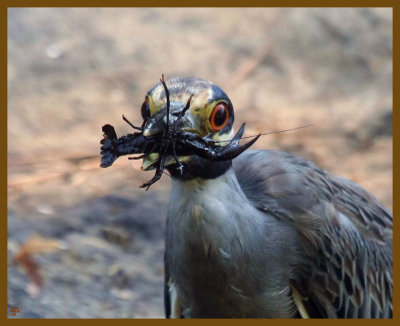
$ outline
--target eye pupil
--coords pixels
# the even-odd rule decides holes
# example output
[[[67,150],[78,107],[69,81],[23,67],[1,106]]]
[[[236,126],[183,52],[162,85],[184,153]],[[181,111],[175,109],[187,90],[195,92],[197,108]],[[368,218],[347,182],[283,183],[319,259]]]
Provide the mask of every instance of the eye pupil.
[[[228,108],[226,103],[218,103],[214,108],[211,115],[210,119],[210,123],[212,128],[217,131],[222,129],[222,128],[226,126],[229,120],[229,113]]]
[[[217,126],[221,126],[225,121],[227,113],[225,109],[222,105],[219,105],[214,116],[214,124]]]
[[[141,110],[141,114],[143,119],[145,120],[149,118],[150,116],[150,111],[149,100],[147,96],[146,97],[142,105]]]

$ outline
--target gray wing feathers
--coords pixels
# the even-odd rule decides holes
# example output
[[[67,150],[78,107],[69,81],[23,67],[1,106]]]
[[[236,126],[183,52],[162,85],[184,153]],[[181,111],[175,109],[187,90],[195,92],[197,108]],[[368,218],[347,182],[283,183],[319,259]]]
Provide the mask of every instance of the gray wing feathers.
[[[392,314],[392,215],[371,195],[359,186],[346,179],[334,176],[306,161],[286,153],[274,151],[247,151],[233,161],[233,166],[239,182],[248,199],[259,209],[293,225],[297,229],[299,236],[299,254],[296,271],[293,276],[293,285],[304,298],[304,304],[311,317],[350,318],[390,318]]]

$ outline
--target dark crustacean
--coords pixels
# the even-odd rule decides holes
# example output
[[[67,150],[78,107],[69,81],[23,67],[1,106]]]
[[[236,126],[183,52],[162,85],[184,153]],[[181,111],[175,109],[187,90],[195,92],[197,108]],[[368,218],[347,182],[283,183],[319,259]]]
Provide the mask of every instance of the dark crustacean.
[[[107,124],[102,127],[103,135],[103,139],[99,142],[102,144],[101,149],[101,162],[100,166],[104,168],[111,166],[118,157],[126,155],[146,153],[150,149],[156,146],[159,142],[155,139],[151,139],[151,137],[145,137],[142,133],[136,132],[132,134],[128,134],[117,139],[117,137],[114,127],[108,124]]]
[[[128,159],[140,159],[152,153],[159,153],[160,157],[154,177],[148,182],[141,186],[148,189],[151,185],[160,179],[164,169],[164,164],[168,156],[173,156],[182,174],[183,172],[183,166],[179,161],[178,156],[191,155],[196,155],[210,160],[219,161],[231,160],[239,155],[257,141],[260,135],[255,136],[253,139],[242,145],[239,144],[245,129],[244,123],[231,141],[224,147],[206,136],[202,137],[197,134],[184,131],[177,130],[179,121],[190,107],[191,96],[185,107],[180,113],[178,117],[173,124],[169,123],[169,92],[164,80],[164,75],[160,80],[164,87],[167,98],[167,121],[165,129],[163,132],[147,137],[143,135],[143,127],[136,127],[123,116],[123,120],[127,122],[131,127],[140,131],[118,138],[113,126],[107,124],[102,127],[103,135],[101,150],[101,162],[100,166],[104,168],[111,166],[118,157],[126,155],[139,154],[143,154],[136,157],[131,157]]]

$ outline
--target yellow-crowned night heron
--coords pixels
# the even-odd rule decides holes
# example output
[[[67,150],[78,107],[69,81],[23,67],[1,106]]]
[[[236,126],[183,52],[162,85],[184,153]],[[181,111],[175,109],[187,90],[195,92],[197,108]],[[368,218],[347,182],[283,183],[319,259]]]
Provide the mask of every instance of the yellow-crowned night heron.
[[[392,214],[371,195],[355,183],[327,172],[307,161],[284,152],[265,150],[249,151],[233,159],[217,160],[193,153],[170,155],[161,163],[168,169],[172,178],[172,187],[167,219],[165,261],[165,309],[167,318],[229,317],[244,318],[313,318],[392,318]],[[196,135],[224,147],[233,137],[234,110],[231,102],[225,93],[216,85],[198,78],[175,78],[159,84],[149,91],[142,106],[143,136],[150,137],[165,132],[166,125],[175,125],[176,131]],[[160,154],[154,152],[143,159],[142,170],[149,170],[160,166]]]

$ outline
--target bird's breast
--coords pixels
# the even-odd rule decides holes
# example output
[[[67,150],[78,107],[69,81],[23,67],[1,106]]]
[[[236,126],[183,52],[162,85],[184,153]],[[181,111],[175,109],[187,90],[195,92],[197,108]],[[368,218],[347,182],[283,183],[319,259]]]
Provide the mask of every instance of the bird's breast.
[[[260,313],[266,315],[265,310],[258,308],[266,306],[269,297],[267,293],[279,283],[278,279],[271,280],[264,276],[279,253],[269,253],[274,234],[268,235],[268,218],[250,204],[236,183],[234,176],[228,174],[217,179],[205,181],[190,181],[192,184],[175,183],[172,190],[167,222],[166,243],[166,252],[171,279],[175,284],[183,306],[190,310],[190,316],[234,317],[253,316]],[[282,292],[286,291],[282,285]]]

